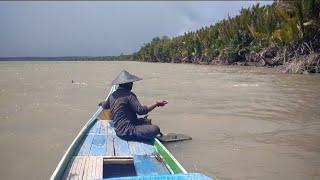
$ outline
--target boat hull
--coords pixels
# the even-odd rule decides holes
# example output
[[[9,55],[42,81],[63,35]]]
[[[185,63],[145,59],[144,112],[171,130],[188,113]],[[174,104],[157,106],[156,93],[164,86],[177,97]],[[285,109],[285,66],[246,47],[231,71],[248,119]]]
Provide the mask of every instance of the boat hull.
[[[151,142],[126,141],[117,137],[111,120],[102,120],[97,118],[106,117],[108,116],[99,116],[104,112],[100,106],[98,109],[84,126],[73,141],[64,155],[50,178],[51,180],[70,179],[102,179],[106,178],[117,179],[125,178],[138,179],[155,179],[161,177],[165,179],[206,179],[202,177],[210,178],[200,174],[189,174],[159,140],[155,139]],[[117,87],[113,86],[109,93],[108,97]],[[128,175],[132,177],[122,177]],[[123,170],[120,172],[116,171]]]

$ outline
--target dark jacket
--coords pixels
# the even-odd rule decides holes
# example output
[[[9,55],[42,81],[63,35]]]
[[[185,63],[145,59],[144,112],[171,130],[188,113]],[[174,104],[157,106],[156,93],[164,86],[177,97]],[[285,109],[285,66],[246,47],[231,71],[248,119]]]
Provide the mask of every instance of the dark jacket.
[[[116,133],[119,137],[132,135],[134,131],[134,126],[137,121],[137,114],[142,115],[147,114],[148,112],[148,107],[146,106],[142,106],[139,102],[135,94],[129,90],[124,88],[119,87],[118,89],[109,96],[108,100],[103,103],[102,106],[105,109],[110,109],[111,111],[111,118],[114,122],[114,125]]]

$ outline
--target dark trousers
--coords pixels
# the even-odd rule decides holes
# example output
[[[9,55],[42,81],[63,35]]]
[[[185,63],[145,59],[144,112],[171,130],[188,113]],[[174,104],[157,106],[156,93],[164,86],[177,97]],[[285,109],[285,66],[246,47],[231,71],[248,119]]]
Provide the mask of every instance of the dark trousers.
[[[154,139],[160,132],[160,128],[158,126],[146,123],[146,121],[142,118],[138,119],[137,120],[135,123],[135,127],[134,134],[136,140],[141,141],[150,141]]]
[[[160,129],[158,126],[150,124],[146,124],[146,122],[142,119],[137,119],[135,123],[134,129],[132,133],[132,135],[128,136],[122,136],[121,138],[126,140],[143,141],[151,141],[160,133]]]
[[[154,125],[137,125],[136,127],[135,125],[134,137],[135,135],[135,140],[142,141],[150,141],[154,139],[160,132],[160,128],[158,126]]]

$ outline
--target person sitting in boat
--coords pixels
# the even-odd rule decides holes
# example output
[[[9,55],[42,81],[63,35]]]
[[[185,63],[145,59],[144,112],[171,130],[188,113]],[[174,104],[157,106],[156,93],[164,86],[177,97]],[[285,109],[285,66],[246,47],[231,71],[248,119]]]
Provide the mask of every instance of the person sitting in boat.
[[[119,85],[116,91],[112,93],[106,101],[101,104],[103,109],[110,109],[111,118],[114,122],[115,131],[117,135],[121,138],[126,140],[149,141],[153,140],[157,135],[161,133],[159,127],[155,125],[148,124],[141,119],[137,118],[137,114],[140,115],[145,115],[157,107],[165,106],[169,102],[162,100],[155,103],[149,106],[141,105],[136,95],[131,91],[133,86],[133,82],[138,81],[142,79],[124,70],[112,81],[112,85]]]

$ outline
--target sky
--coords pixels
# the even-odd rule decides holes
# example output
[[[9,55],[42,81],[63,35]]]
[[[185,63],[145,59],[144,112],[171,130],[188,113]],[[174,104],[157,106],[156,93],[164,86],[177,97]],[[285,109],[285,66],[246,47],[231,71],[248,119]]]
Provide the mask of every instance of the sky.
[[[22,1],[8,2],[0,1],[0,57],[46,57],[69,56],[105,56],[120,55],[121,53],[128,54],[138,51],[142,46],[156,36],[160,37],[166,35],[170,37],[181,35],[185,32],[190,31],[194,31],[202,27],[211,25],[229,16],[236,16],[242,8],[249,7],[257,3],[263,5],[272,3],[272,1],[174,1],[170,2],[166,1],[97,1],[93,2],[79,1],[32,1],[28,2]]]

